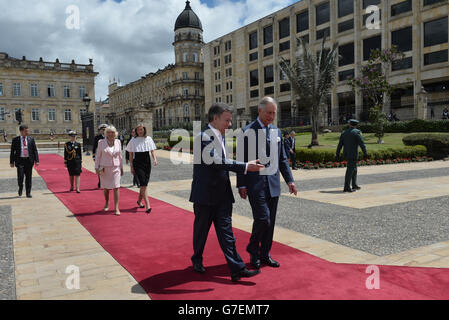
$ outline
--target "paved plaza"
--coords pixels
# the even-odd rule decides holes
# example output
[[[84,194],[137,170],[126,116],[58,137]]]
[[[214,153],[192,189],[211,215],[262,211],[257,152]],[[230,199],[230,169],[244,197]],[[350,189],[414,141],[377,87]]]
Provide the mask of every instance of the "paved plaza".
[[[275,235],[276,241],[332,262],[449,268],[449,218],[447,210],[449,206],[449,162],[437,161],[426,163],[417,163],[364,167],[359,168],[359,180],[362,190],[352,194],[343,194],[342,190],[345,168],[311,171],[299,170],[293,172],[299,191],[298,197],[290,196],[285,185],[279,204]],[[0,299],[150,299],[145,292],[128,272],[110,256],[84,228],[73,215],[46,187],[44,182],[34,170],[33,180],[33,199],[17,198],[16,170],[9,167],[8,153],[3,151],[0,155]],[[160,166],[153,168],[150,185],[150,196],[193,212],[192,204],[188,202],[192,173],[192,164],[174,166],[167,151],[158,151]],[[233,226],[251,233],[252,220],[249,202],[240,199],[234,187],[236,202],[234,207]],[[70,265],[79,265],[81,273],[81,286],[79,290],[68,290],[64,284],[67,278],[66,269]],[[128,166],[121,185],[128,187],[133,183]],[[85,157],[83,165],[88,170],[94,170],[91,157]],[[250,260],[247,253],[241,252],[244,261]],[[230,179],[235,187],[235,175]],[[191,253],[186,253],[187,264]]]

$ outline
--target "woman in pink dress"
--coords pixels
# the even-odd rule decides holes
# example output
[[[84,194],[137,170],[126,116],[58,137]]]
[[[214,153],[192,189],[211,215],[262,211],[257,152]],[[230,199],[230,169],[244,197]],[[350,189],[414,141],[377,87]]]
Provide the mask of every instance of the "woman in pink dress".
[[[120,186],[120,180],[123,175],[123,165],[120,140],[116,139],[117,135],[116,127],[110,126],[106,128],[105,133],[106,138],[99,141],[95,161],[95,167],[96,171],[100,176],[101,187],[104,191],[105,202],[104,211],[109,211],[109,196],[110,190],[114,190],[114,196],[115,214],[119,216],[120,214],[119,208]]]

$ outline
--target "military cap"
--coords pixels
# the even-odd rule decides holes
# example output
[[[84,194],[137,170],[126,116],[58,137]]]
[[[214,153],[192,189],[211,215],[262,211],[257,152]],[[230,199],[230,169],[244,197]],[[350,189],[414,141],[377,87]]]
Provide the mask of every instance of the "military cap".
[[[76,131],[69,131],[68,134],[70,136],[76,136],[77,135]]]
[[[359,121],[355,119],[351,119],[350,121],[349,119],[349,124],[354,125],[358,125],[359,123]]]

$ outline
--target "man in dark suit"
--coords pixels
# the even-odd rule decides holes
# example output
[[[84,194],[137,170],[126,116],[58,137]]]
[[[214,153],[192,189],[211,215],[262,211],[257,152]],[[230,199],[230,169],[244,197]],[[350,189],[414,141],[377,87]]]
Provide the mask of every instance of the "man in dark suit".
[[[358,151],[358,147],[360,146],[364,155],[365,160],[368,156],[367,151],[361,133],[357,128],[359,121],[352,119],[349,122],[349,129],[344,130],[340,137],[339,145],[338,145],[336,153],[336,160],[338,161],[340,158],[340,154],[342,147],[344,147],[343,154],[345,160],[347,160],[347,169],[345,179],[344,192],[353,192],[362,188],[357,185],[357,173]],[[350,186],[352,180],[352,188]]]
[[[34,139],[28,136],[29,134],[29,129],[27,125],[21,125],[19,129],[20,131],[20,136],[16,137],[12,140],[10,156],[10,164],[11,168],[17,167],[18,187],[19,185],[18,195],[22,197],[23,189],[23,184],[25,176],[26,197],[32,198],[31,192],[32,184],[32,173],[34,165],[39,166],[39,158],[38,153]]]
[[[98,147],[98,142],[103,139],[105,139],[104,133],[107,126],[106,124],[102,124],[98,127],[99,133],[98,135],[94,137],[94,142],[92,154],[93,159],[95,162],[96,151]],[[101,184],[100,181],[100,177],[98,174],[98,187],[99,189]]]
[[[290,150],[289,151],[288,156],[290,159],[292,163],[292,168],[293,170],[297,170],[296,165],[296,137],[295,139],[296,134],[295,131],[291,131],[289,139]]]
[[[266,169],[258,173],[248,173],[247,175],[237,174],[237,186],[242,199],[249,198],[254,220],[253,224],[252,233],[247,249],[250,254],[250,263],[256,268],[260,268],[262,263],[271,267],[278,267],[281,265],[271,257],[270,252],[272,245],[278,201],[281,193],[280,175],[281,173],[289,187],[290,193],[297,195],[297,191],[285,151],[284,143],[281,137],[281,131],[272,124],[276,116],[277,110],[277,104],[273,98],[269,97],[265,97],[261,102],[259,106],[259,117],[253,122],[243,129],[243,142],[239,137],[239,142],[244,144],[244,161],[252,160],[252,158],[260,159],[263,164],[267,158]],[[255,141],[249,143],[248,137],[252,131],[255,137]]]
[[[241,278],[255,276],[259,271],[249,271],[236,249],[232,226],[232,207],[235,202],[229,176],[229,170],[243,175],[247,172],[255,172],[265,168],[254,161],[247,163],[237,162],[227,158],[225,135],[225,131],[232,126],[232,113],[233,109],[225,104],[217,103],[212,106],[209,111],[209,125],[195,138],[194,149],[194,160],[193,177],[190,201],[194,203],[194,209],[195,219],[194,223],[193,244],[194,253],[191,259],[195,272],[204,273],[205,269],[203,265],[203,253],[205,245],[212,222],[215,228],[219,243],[231,272],[231,281],[237,281]]]

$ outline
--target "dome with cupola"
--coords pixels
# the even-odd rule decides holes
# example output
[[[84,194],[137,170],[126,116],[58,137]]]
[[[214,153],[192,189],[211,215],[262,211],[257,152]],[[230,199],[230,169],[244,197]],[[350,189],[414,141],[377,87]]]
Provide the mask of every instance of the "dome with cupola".
[[[184,10],[178,17],[175,24],[175,31],[182,28],[193,28],[200,29],[202,32],[202,25],[200,20],[193,10],[192,9],[190,5],[190,1],[186,1],[186,6]]]

